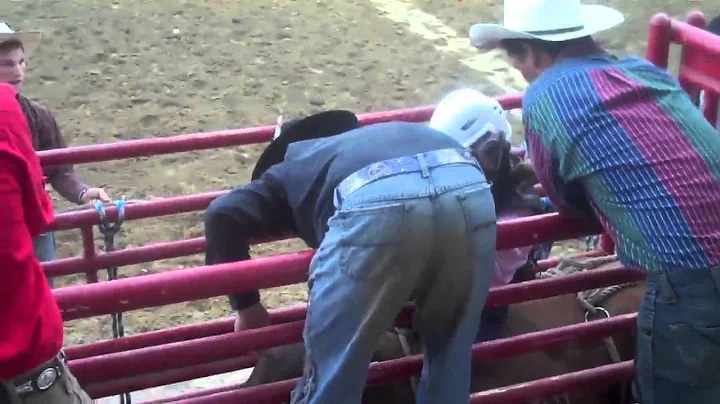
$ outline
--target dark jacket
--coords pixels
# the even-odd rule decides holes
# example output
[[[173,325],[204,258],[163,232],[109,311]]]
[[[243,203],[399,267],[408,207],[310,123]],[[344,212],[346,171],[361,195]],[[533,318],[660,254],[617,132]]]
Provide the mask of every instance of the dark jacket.
[[[49,150],[67,147],[62,133],[52,113],[44,106],[19,94],[17,98],[29,126],[33,148],[37,151]],[[56,191],[66,199],[74,203],[80,203],[79,194],[88,186],[78,179],[72,165],[44,167],[43,174],[48,177],[48,181]]]
[[[456,140],[423,124],[395,122],[366,126],[334,137],[303,141],[290,144],[283,162],[273,166],[258,179],[235,190],[211,204],[206,219],[206,234],[208,242],[205,261],[208,265],[249,259],[249,240],[253,238],[267,238],[292,232],[313,248],[318,248],[322,242],[328,229],[328,220],[335,212],[334,199],[336,187],[346,178],[359,169],[380,161],[436,150],[462,147]],[[260,298],[257,289],[229,296],[231,308],[241,310],[259,302]]]
[[[461,147],[458,142],[445,134],[418,123],[393,122],[366,126],[334,137],[297,142],[289,146],[284,162],[272,167],[258,179],[236,190],[241,196],[234,204],[246,206],[243,226],[247,229],[249,237],[263,237],[293,230],[311,248],[318,248],[328,228],[327,223],[335,210],[333,202],[335,188],[348,176],[361,168],[380,161],[435,150]]]

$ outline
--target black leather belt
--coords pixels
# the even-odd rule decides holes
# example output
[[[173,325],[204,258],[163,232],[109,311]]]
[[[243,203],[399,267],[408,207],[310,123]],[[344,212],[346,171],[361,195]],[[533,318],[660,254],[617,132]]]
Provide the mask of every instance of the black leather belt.
[[[21,398],[30,394],[43,392],[51,388],[62,375],[67,362],[64,354],[61,350],[60,353],[52,360],[43,364],[21,379],[14,380],[15,390],[16,394]]]

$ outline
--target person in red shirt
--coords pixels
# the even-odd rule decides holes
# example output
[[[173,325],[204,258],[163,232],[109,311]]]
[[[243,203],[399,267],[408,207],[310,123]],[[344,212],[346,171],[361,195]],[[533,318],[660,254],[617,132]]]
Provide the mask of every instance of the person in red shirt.
[[[0,364],[0,404],[83,404],[92,402],[69,371],[61,349],[63,342],[63,324],[60,312],[44,274],[34,253],[32,239],[47,229],[54,221],[53,209],[45,187],[42,170],[30,140],[29,127],[17,100],[15,89],[10,85],[0,83],[0,264]]]

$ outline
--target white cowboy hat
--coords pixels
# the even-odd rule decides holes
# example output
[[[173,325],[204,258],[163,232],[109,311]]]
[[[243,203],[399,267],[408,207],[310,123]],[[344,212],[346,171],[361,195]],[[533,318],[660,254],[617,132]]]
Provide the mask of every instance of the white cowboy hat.
[[[26,57],[30,55],[38,46],[41,38],[41,33],[37,31],[15,32],[5,23],[0,23],[0,43],[13,39],[20,41],[22,44],[24,52]]]
[[[535,39],[547,41],[564,41],[593,35],[618,25],[624,21],[624,17],[622,13],[612,8],[599,5],[582,5],[579,0],[504,0],[504,18],[503,25],[493,24],[476,24],[472,26],[469,32],[471,43],[478,48],[487,49],[497,47],[500,41],[506,39]]]

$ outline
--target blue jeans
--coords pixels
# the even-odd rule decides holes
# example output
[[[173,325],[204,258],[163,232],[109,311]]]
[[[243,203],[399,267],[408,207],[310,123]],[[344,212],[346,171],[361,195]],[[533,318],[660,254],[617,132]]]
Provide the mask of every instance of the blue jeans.
[[[495,259],[496,219],[490,188],[480,168],[467,164],[454,164],[382,178],[363,186],[342,201],[328,223],[329,229],[310,266],[309,281],[310,294],[305,328],[306,362],[303,376],[292,394],[292,403],[335,404],[360,403],[371,358],[381,335],[391,328],[395,318],[404,304],[411,298],[417,306],[412,326],[424,340],[426,352],[417,394],[417,403],[468,403],[470,387],[471,350],[488,290]]]
[[[636,373],[634,388],[636,397],[642,404],[675,404],[680,403],[707,404],[720,402],[720,267],[669,274],[648,274],[647,292],[638,317],[638,350],[635,363]]]
[[[56,246],[54,233],[50,232],[49,233],[45,233],[33,238],[33,246],[35,255],[39,262],[45,262],[54,260],[56,257]],[[47,278],[51,288],[54,286],[53,278]]]

